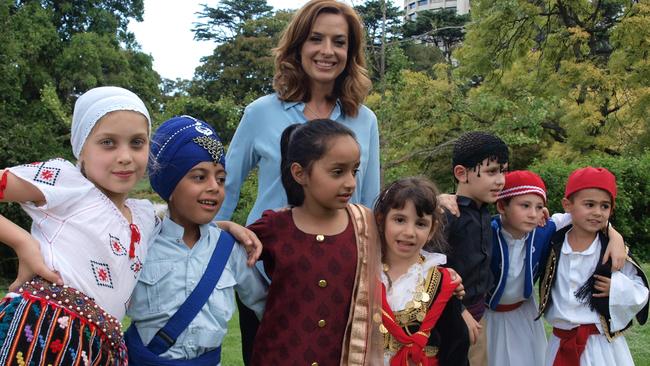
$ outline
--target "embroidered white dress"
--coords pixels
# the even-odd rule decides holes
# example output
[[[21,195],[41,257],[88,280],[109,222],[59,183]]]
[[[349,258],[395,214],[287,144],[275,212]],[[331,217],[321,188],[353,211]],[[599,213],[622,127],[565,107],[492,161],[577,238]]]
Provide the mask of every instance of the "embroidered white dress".
[[[590,335],[587,341],[586,347],[580,358],[580,366],[616,366],[634,365],[628,346],[624,337],[620,336],[609,342],[605,336],[597,313],[579,301],[573,293],[593,274],[598,263],[601,246],[598,236],[587,249],[581,252],[574,252],[565,237],[558,265],[555,283],[552,289],[552,303],[545,316],[547,320],[552,326],[563,329],[571,329],[583,324],[595,324],[602,334]],[[627,261],[622,270],[612,273],[610,286],[609,309],[611,317],[610,328],[612,332],[623,329],[645,305],[648,300],[648,290],[641,279],[636,273],[635,267]],[[560,343],[559,338],[551,334],[548,345],[546,361],[545,365],[552,366]]]
[[[525,241],[527,236],[520,239],[514,239],[509,233],[502,229],[502,233],[508,247],[509,264],[506,284],[499,304],[513,304],[523,301],[522,305],[517,309],[506,312],[498,312],[488,309],[485,314],[486,320],[486,327],[488,362],[489,366],[517,366],[521,365],[542,366],[544,362],[547,342],[542,320],[534,320],[537,316],[537,307],[534,294],[528,299],[524,299],[525,270],[524,270],[526,251]]]
[[[384,272],[381,273],[381,279],[387,290],[386,296],[389,305],[394,312],[405,310],[407,302],[413,300],[416,290],[416,286],[426,279],[428,272],[432,267],[446,264],[446,256],[439,253],[432,253],[425,251],[421,251],[421,255],[425,258],[424,262],[411,265],[407,272],[394,281],[389,288],[388,278]],[[384,354],[384,364],[387,366],[390,364],[390,360],[396,353],[387,350]]]
[[[147,200],[127,199],[126,205],[131,211],[133,224],[140,230],[140,241],[135,247],[135,258],[129,258],[129,248],[131,241],[131,231],[130,224],[109,198],[104,195],[95,185],[84,177],[76,166],[62,158],[48,161],[29,164],[9,168],[10,172],[38,188],[45,195],[46,203],[38,207],[31,203],[25,203],[20,205],[33,220],[31,231],[34,238],[39,241],[45,264],[51,269],[59,272],[65,284],[75,288],[93,298],[98,305],[118,319],[124,316],[131,295],[142,267],[150,240],[156,234],[159,222],[154,213],[153,205]]]

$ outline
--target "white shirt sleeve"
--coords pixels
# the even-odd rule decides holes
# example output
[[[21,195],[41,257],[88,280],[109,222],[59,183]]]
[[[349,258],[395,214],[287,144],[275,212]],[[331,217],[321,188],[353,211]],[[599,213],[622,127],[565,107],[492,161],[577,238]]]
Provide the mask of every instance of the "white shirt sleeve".
[[[637,275],[636,268],[632,263],[626,262],[622,270],[612,273],[611,279],[609,301],[609,308],[611,317],[611,321],[610,325],[611,331],[617,331],[623,329],[645,305],[648,301],[649,290],[642,281],[641,277]]]
[[[556,227],[556,231],[558,231],[571,224],[572,223],[572,219],[571,214],[567,213],[556,213],[551,216],[550,220],[551,220],[555,223]]]

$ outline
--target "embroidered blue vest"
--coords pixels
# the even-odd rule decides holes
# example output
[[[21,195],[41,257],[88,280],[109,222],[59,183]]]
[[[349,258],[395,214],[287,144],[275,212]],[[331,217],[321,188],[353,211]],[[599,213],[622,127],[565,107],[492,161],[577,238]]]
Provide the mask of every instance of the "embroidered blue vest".
[[[528,235],[525,241],[525,260],[524,264],[525,268],[524,298],[528,298],[532,295],[534,282],[540,275],[539,265],[546,262],[551,246],[551,239],[556,230],[556,225],[552,220],[548,220],[547,224],[543,227],[537,227]],[[492,289],[488,293],[487,302],[490,309],[496,309],[503,294],[506,284],[507,275],[509,270],[509,260],[508,245],[501,231],[502,227],[500,216],[496,214],[491,221],[493,235],[493,239],[491,269],[495,279],[495,283]]]

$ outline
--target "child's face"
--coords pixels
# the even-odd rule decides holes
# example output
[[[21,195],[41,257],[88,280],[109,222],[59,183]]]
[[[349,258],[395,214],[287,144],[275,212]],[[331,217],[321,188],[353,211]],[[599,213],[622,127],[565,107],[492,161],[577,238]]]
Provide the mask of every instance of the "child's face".
[[[349,135],[333,137],[328,143],[328,150],[320,159],[313,162],[308,170],[304,169],[298,164],[292,165],[292,173],[297,182],[303,187],[305,198],[305,204],[317,205],[325,209],[338,209],[346,207],[356,187],[356,176],[360,162],[360,151],[357,142]]]
[[[114,111],[102,117],[92,130],[85,143],[79,158],[87,178],[92,182],[110,199],[114,202],[125,199],[130,191],[144,175],[147,164],[149,152],[149,130],[146,118],[139,113],[131,111]]]
[[[385,256],[386,260],[389,264],[396,260],[404,260],[415,263],[419,257],[420,251],[427,242],[431,239],[433,232],[433,215],[428,215],[418,216],[414,203],[411,200],[407,201],[402,209],[393,208],[389,210],[384,222],[384,233],[386,245],[386,251]]]
[[[571,214],[574,227],[590,233],[595,233],[604,228],[607,224],[612,211],[612,201],[609,193],[603,190],[594,188],[590,188],[581,190],[573,194],[570,200],[565,198],[562,202],[566,212]]]
[[[482,163],[473,170],[462,166],[458,166],[454,169],[454,173],[459,182],[459,193],[470,198],[479,203],[492,203],[496,202],[499,193],[502,189],[505,183],[505,170],[507,170],[507,163],[500,165],[497,161],[485,159]]]
[[[169,203],[170,218],[178,224],[185,227],[193,225],[200,225],[209,223],[213,220],[222,204],[225,196],[224,188],[226,173],[222,165],[217,163],[209,162],[201,162],[193,167],[179,182],[170,196]]]
[[[513,197],[508,204],[497,202],[497,209],[501,216],[504,229],[516,238],[521,238],[534,229],[543,215],[544,201],[538,194],[526,194]]]

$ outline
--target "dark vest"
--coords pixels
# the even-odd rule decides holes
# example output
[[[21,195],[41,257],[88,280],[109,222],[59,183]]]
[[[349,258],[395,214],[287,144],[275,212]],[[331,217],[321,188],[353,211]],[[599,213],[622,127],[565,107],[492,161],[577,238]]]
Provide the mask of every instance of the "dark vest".
[[[551,250],[542,274],[539,288],[540,302],[538,319],[543,315],[552,303],[552,294],[551,290],[555,283],[557,268],[566,233],[573,227],[570,225],[561,230],[557,231],[551,240]],[[594,298],[590,295],[594,294],[593,281],[587,281],[580,290],[589,307],[597,312],[600,316],[600,320],[606,337],[610,341],[620,335],[632,325],[632,321],[624,328],[615,332],[610,332],[610,326],[611,316],[609,310],[609,297],[601,298]],[[611,260],[603,265],[602,260],[610,238],[601,230],[598,234],[601,245],[598,264],[594,273],[611,278]],[[646,276],[637,261],[628,254],[627,261],[634,266],[638,274],[642,279],[646,287],[648,287],[648,281]],[[648,315],[648,303],[644,307],[636,316],[637,321],[642,325],[647,321]]]

